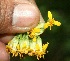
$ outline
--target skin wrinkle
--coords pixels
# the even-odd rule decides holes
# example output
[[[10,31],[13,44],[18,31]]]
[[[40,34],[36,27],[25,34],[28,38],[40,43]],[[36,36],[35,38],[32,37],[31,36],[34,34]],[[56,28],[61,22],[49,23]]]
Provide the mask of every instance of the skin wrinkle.
[[[1,4],[3,8],[3,6],[6,8],[0,10],[4,10],[5,13],[2,12],[4,17],[4,19],[0,22],[2,22],[1,25],[0,29],[0,33],[4,32],[8,27],[8,24],[12,24],[10,23],[11,21],[12,12],[11,9],[12,11],[11,6],[11,2],[8,1],[10,0],[3,0],[4,2]],[[3,31],[3,29],[4,29],[4,30]],[[1,0],[1,1],[2,1],[2,0]]]
[[[20,4],[26,3],[31,4],[29,0],[12,0],[15,5]]]
[[[4,24],[6,28],[6,30],[5,28],[6,32],[10,31],[8,28],[13,25],[11,24],[12,22],[12,17],[14,6],[13,2],[11,0],[11,2],[8,0],[6,2],[7,8],[6,9],[5,20]],[[7,26],[6,24],[7,22]],[[7,31],[7,29],[8,29],[8,30]],[[3,30],[3,32],[4,32],[4,31]]]
[[[5,14],[5,10],[6,6],[4,3],[6,1],[2,0],[0,2],[1,3],[0,8],[1,8],[0,11],[1,12],[0,17],[0,30],[2,26],[5,19],[5,15],[3,14]]]
[[[2,7],[1,11],[1,15],[2,13],[4,17],[3,17],[0,19],[4,18],[2,21],[1,19],[1,25],[0,30],[1,32],[4,26],[3,23],[4,25],[5,18],[6,11],[5,13],[6,6],[5,1],[6,0],[2,0],[4,1],[1,1],[1,9]],[[3,12],[4,12],[4,13],[3,14]]]

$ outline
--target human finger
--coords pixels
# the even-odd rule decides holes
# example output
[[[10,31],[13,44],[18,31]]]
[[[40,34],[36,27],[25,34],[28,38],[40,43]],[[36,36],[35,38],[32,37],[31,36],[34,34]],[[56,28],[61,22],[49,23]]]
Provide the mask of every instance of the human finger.
[[[10,56],[9,55],[6,51],[6,48],[4,43],[0,42],[0,61],[9,61],[10,60]]]
[[[36,6],[29,1],[27,0],[1,0],[1,2],[0,0],[1,5],[0,9],[1,7],[0,11],[1,9],[0,19],[0,34],[9,33],[21,33],[26,32],[30,30],[36,26],[37,26],[38,22],[39,24],[40,17],[40,13],[38,8],[36,7],[38,6]]]

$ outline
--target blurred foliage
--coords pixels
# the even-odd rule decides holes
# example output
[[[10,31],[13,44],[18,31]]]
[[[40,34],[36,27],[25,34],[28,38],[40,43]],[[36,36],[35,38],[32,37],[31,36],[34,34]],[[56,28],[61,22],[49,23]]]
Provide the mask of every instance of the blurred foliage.
[[[48,49],[49,53],[46,54],[44,59],[41,58],[39,61],[66,61],[70,61],[70,33],[69,35],[70,31],[70,11],[69,13],[70,9],[69,6],[70,8],[70,0],[36,0],[36,2],[40,10],[45,21],[47,21],[48,17],[47,19],[47,12],[50,11],[52,12],[53,16],[55,19],[56,20],[60,21],[62,24],[60,27],[55,26],[53,27],[52,28],[51,32],[48,28],[41,36],[42,40],[43,38],[43,43],[49,42],[50,43]],[[19,59],[19,57],[15,58],[11,58],[11,61],[38,61],[36,58],[37,57],[27,57],[29,56],[22,58],[24,59]]]

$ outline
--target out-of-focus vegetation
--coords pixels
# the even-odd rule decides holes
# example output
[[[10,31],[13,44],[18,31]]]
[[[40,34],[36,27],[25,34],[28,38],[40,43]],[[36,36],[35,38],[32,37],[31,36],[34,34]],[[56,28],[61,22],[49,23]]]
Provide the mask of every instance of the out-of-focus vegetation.
[[[60,21],[62,24],[60,27],[55,26],[51,28],[53,29],[50,31],[49,28],[47,29],[46,30],[41,36],[42,40],[43,38],[43,43],[49,42],[49,44],[48,51],[50,51],[46,54],[44,59],[41,58],[39,61],[66,61],[70,61],[70,33],[69,35],[70,31],[70,8],[69,10],[70,6],[70,1],[68,0],[36,0],[36,2],[40,10],[45,21],[47,21],[48,17],[47,16],[47,12],[50,11],[52,12],[53,16],[55,19],[56,20]],[[25,56],[24,58],[20,60],[19,57],[15,58],[11,58],[11,61],[38,61],[36,58],[37,57],[33,57]]]

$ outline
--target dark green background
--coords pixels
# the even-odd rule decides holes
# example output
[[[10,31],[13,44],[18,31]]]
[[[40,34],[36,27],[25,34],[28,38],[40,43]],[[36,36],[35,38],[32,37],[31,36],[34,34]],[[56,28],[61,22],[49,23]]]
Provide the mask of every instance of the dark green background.
[[[41,36],[42,40],[43,38],[43,43],[49,42],[49,46],[48,49],[49,53],[45,55],[45,59],[42,59],[42,57],[39,61],[70,61],[70,0],[36,0],[36,2],[40,10],[45,21],[47,21],[48,17],[47,19],[47,12],[50,11],[52,12],[53,16],[56,20],[60,21],[62,25],[59,27],[56,26],[52,27],[52,30],[50,32],[49,27]],[[25,57],[25,58],[20,60],[19,57],[15,58],[14,57],[10,59],[12,60],[10,61],[38,61],[36,58],[37,57],[27,57],[29,56]]]

